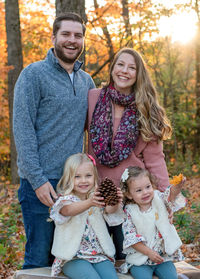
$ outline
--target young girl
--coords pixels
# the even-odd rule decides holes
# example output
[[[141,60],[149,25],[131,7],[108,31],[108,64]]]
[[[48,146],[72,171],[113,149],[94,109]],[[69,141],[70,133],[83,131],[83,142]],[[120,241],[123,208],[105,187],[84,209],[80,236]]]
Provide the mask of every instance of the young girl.
[[[173,263],[174,260],[183,260],[183,256],[179,248],[182,243],[173,225],[171,225],[168,219],[168,213],[167,208],[177,211],[178,210],[185,205],[185,199],[180,192],[185,179],[183,178],[182,182],[167,188],[164,193],[153,189],[155,185],[155,181],[148,171],[139,167],[128,167],[124,172],[121,178],[122,191],[125,197],[125,213],[126,217],[123,226],[124,239],[123,246],[124,250],[123,251],[126,255],[126,262],[120,268],[121,273],[126,273],[130,268],[130,272],[134,279],[152,279],[153,273],[157,275],[161,279],[178,279],[175,267]]]
[[[56,225],[52,250],[52,254],[56,257],[52,267],[52,276],[56,276],[62,270],[65,275],[72,279],[88,278],[89,279],[118,279],[114,266],[114,259],[115,249],[111,238],[108,232],[104,219],[111,225],[117,225],[122,223],[124,217],[121,209],[122,193],[120,189],[118,190],[119,202],[116,206],[105,206],[103,199],[97,190],[98,176],[95,161],[92,156],[80,153],[69,157],[65,164],[63,175],[57,186],[57,191],[61,195],[54,205],[51,211],[50,216],[54,221]],[[116,213],[117,209],[122,215]]]

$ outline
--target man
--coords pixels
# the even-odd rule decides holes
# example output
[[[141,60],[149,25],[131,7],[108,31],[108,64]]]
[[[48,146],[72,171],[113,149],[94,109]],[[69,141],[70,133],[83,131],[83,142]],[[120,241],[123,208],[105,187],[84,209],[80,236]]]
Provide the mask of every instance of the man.
[[[13,117],[14,134],[18,157],[18,170],[20,178],[20,186],[18,194],[22,210],[27,241],[25,249],[24,269],[51,265],[52,261],[50,254],[53,237],[54,226],[53,222],[47,222],[49,214],[49,209],[53,204],[57,196],[55,191],[56,185],[61,176],[64,163],[67,157],[82,150],[84,127],[87,111],[87,98],[88,90],[95,87],[92,78],[85,72],[80,69],[82,63],[77,60],[83,50],[85,30],[85,26],[81,18],[76,13],[69,13],[57,17],[54,22],[52,40],[54,47],[48,51],[46,59],[31,64],[22,71],[15,86],[14,99],[14,110]]]

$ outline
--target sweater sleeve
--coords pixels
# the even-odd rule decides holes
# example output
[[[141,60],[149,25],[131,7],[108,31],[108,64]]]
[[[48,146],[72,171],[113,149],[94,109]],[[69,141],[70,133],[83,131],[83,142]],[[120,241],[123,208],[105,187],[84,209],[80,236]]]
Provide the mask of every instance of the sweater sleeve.
[[[90,76],[90,84],[89,88],[90,90],[95,88],[96,87],[94,82],[92,78]]]
[[[143,158],[145,166],[146,169],[151,173],[156,176],[158,183],[158,187],[160,191],[164,191],[170,184],[169,181],[169,177],[165,160],[165,157],[163,151],[163,144],[162,142],[158,142],[155,140],[150,141],[152,142],[147,143],[145,148],[143,151]]]
[[[27,178],[34,190],[42,185],[49,180],[44,175],[39,160],[38,145],[35,128],[37,113],[41,97],[40,92],[39,84],[37,78],[37,74],[32,69],[31,65],[30,65],[22,71],[15,86],[14,94],[13,115],[13,130],[17,152],[20,159],[21,169],[22,167],[26,180]]]

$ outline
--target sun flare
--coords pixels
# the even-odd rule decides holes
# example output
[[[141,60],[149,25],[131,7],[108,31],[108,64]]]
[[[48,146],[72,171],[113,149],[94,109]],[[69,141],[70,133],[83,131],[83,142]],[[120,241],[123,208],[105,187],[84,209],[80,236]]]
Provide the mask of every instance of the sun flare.
[[[192,12],[188,13],[184,12],[183,13],[176,15],[171,16],[170,18],[164,17],[161,18],[159,25],[160,35],[163,36],[171,36],[173,42],[177,41],[182,43],[185,44],[192,40],[194,38],[196,30],[196,18],[194,13]]]

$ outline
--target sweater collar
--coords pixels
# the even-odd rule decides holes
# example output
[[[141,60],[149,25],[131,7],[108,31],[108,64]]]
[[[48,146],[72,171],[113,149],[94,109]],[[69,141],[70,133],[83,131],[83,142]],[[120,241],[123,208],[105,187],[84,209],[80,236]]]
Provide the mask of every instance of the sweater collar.
[[[54,51],[54,48],[50,48],[52,49],[48,49],[50,50],[48,51],[46,59],[55,66],[60,69],[62,69],[64,68],[60,65],[58,60],[54,54],[53,49]],[[82,62],[78,60],[74,63],[74,66],[73,71],[76,72],[80,69],[83,63],[84,62]]]

